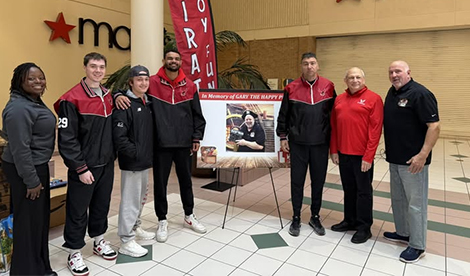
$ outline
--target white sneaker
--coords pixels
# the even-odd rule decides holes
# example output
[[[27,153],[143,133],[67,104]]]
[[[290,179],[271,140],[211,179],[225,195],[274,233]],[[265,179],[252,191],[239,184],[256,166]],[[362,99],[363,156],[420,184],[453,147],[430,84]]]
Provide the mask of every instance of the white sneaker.
[[[198,221],[194,214],[192,214],[188,216],[185,216],[184,221],[184,227],[190,228],[195,232],[203,234],[207,232],[206,228]]]
[[[120,248],[119,251],[120,254],[124,254],[133,257],[141,257],[147,254],[148,252],[148,250],[140,245],[134,240],[131,240],[125,243],[122,243]]]
[[[166,241],[168,237],[168,224],[167,220],[160,220],[159,223],[156,236],[156,240],[159,242],[166,242]]]
[[[150,240],[155,238],[155,234],[156,233],[143,230],[140,226],[135,229],[135,234],[137,238],[144,240]]]
[[[117,253],[116,251],[112,249],[108,242],[103,239],[96,245],[94,245],[93,252],[94,254],[102,257],[103,259],[108,260],[112,260],[116,259],[118,254]]]
[[[69,255],[67,265],[72,275],[77,276],[86,276],[90,273],[88,268],[83,261],[83,260],[82,256],[80,252],[77,252],[72,255]]]

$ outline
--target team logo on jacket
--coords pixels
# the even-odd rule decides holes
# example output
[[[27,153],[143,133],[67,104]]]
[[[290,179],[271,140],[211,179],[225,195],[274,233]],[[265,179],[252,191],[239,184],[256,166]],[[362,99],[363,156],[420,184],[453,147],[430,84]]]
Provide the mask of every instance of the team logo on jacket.
[[[364,99],[360,99],[357,103],[361,105],[365,105],[366,100]]]
[[[140,112],[142,110],[141,107],[138,107],[137,112]]]
[[[124,126],[123,122],[118,122],[117,125],[117,127],[121,127],[120,128],[124,127]]]
[[[398,106],[401,107],[405,107],[407,105],[408,101],[408,99],[404,98],[402,99],[400,99],[399,103],[398,101]]]
[[[186,96],[186,91],[187,93],[186,89],[182,89],[181,92],[181,96],[184,96],[182,97]]]
[[[253,132],[251,132],[250,135],[250,137],[254,138],[255,137],[255,133]]]
[[[323,96],[321,97],[325,96],[326,92],[327,91],[323,90],[320,92],[320,96]]]

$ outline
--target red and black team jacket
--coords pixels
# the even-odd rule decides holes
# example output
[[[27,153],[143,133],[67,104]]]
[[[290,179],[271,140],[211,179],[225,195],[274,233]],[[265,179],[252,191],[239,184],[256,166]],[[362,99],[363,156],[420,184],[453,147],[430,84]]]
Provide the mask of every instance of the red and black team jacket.
[[[283,140],[288,138],[290,142],[307,145],[317,145],[325,143],[329,144],[331,128],[330,125],[330,116],[336,94],[333,83],[325,78],[318,76],[312,85],[302,77],[297,79],[284,88],[284,95],[278,117],[276,133]]]
[[[88,87],[83,78],[80,83],[72,88],[58,99],[54,105],[55,110],[59,117],[58,130],[58,147],[65,164],[69,169],[74,170],[79,174],[86,172],[89,168],[102,166],[114,160],[114,153],[112,135],[112,123],[113,101],[111,94],[105,87],[100,86],[104,96],[101,97]]]
[[[168,78],[163,67],[161,67],[157,74],[150,77],[150,84],[148,94],[152,99],[153,116],[154,115],[156,147],[165,148],[171,148],[192,147],[192,143],[197,143],[203,139],[206,122],[203,116],[200,104],[197,87],[191,80],[187,79],[184,73],[180,68],[178,77],[173,81]]]

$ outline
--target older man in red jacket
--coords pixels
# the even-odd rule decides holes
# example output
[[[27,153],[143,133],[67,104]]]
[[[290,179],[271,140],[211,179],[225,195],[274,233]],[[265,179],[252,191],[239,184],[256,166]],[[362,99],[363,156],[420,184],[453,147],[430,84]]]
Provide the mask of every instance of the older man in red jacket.
[[[330,152],[333,163],[339,166],[340,174],[344,192],[344,220],[338,224],[332,226],[331,230],[340,232],[351,230],[358,230],[350,240],[354,243],[364,243],[372,236],[370,229],[373,222],[372,211],[372,201],[373,161],[379,142],[382,130],[383,116],[383,102],[380,96],[368,89],[365,85],[365,76],[362,69],[354,67],[347,71],[344,81],[348,87],[345,92],[337,97],[331,115],[331,131]]]

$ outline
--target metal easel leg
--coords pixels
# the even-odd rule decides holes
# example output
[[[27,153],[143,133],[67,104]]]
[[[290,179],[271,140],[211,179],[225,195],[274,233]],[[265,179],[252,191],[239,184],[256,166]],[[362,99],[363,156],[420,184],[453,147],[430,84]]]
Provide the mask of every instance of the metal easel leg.
[[[235,202],[237,190],[239,177],[240,172],[240,168],[238,166],[236,169],[235,167],[233,172],[235,175],[235,170],[237,170],[237,178],[235,184],[235,188],[233,202]],[[233,174],[232,176],[232,185],[233,183]]]
[[[238,180],[239,172],[239,168],[234,168],[234,171],[233,171],[231,183],[232,187],[230,187],[228,196],[226,205],[224,217],[222,227],[223,230],[225,225],[227,213],[228,212],[228,208],[230,200],[231,193],[233,186],[234,182],[233,184],[235,173],[236,170],[237,172],[237,179],[235,185],[235,186],[239,186],[238,185]],[[234,200],[235,202],[236,191],[236,187],[235,188]]]
[[[272,174],[272,169],[270,166],[269,171],[271,179],[272,186],[274,195],[277,208],[279,218],[281,226],[281,229],[283,229],[283,225],[281,216],[280,211],[280,210],[277,197],[277,193],[275,189],[274,182]]]

